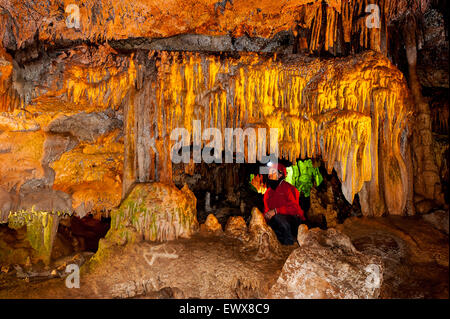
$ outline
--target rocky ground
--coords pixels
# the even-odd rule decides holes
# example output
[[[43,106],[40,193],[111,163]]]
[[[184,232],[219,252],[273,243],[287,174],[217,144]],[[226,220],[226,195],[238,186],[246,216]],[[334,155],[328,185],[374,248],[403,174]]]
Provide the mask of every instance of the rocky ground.
[[[449,242],[448,235],[438,230],[430,224],[423,221],[422,217],[392,217],[374,219],[366,218],[351,218],[337,227],[350,237],[355,247],[362,252],[382,257],[385,267],[383,283],[380,298],[449,298],[449,274],[448,270],[449,258]]]
[[[98,267],[92,262],[88,262],[82,269],[80,289],[69,289],[65,287],[65,278],[55,278],[51,279],[35,277],[18,278],[18,271],[14,269],[0,275],[0,298],[263,298],[267,296],[271,287],[274,287],[281,272],[288,271],[283,266],[291,253],[291,260],[296,253],[323,250],[323,245],[307,245],[305,239],[301,239],[302,246],[298,249],[298,245],[281,247],[278,255],[271,258],[264,258],[257,249],[249,249],[240,239],[229,232],[218,229],[208,232],[205,228],[214,229],[206,226],[190,239],[179,239],[163,243],[138,242],[133,244],[115,247],[102,261],[102,267]],[[336,228],[348,236],[357,250],[362,253],[360,256],[377,256],[382,258],[384,270],[379,298],[448,298],[448,251],[449,247],[448,234],[438,230],[429,223],[418,217],[393,217],[383,218],[350,218]],[[340,234],[333,231],[320,236],[327,241],[331,240],[345,246],[345,236],[333,239],[331,235]],[[323,266],[323,255],[318,254],[315,259],[309,258],[308,262],[314,267]],[[330,245],[327,257],[342,259],[331,254],[336,251],[336,245]],[[323,231],[309,231],[315,236],[309,237],[309,241]],[[317,273],[324,270],[317,268],[311,271]],[[271,295],[279,296],[271,290]],[[338,274],[342,269],[335,269]],[[280,288],[279,281],[276,286]]]
[[[186,297],[207,298],[257,298],[262,296],[276,280],[286,259],[279,259],[262,261],[256,260],[253,253],[238,251],[241,246],[238,240],[216,235],[205,237],[199,235],[189,239],[181,239],[161,244],[156,244],[145,242],[117,249],[108,259],[108,267],[98,268],[93,272],[81,276],[80,289],[66,289],[64,279],[54,279],[37,282],[27,282],[23,279],[18,279],[13,272],[1,275],[0,284],[0,298],[139,298],[143,297],[154,298]],[[288,256],[293,247],[285,247],[285,258]],[[168,255],[155,258],[152,263],[152,256],[159,253]],[[212,293],[205,296],[205,292]]]

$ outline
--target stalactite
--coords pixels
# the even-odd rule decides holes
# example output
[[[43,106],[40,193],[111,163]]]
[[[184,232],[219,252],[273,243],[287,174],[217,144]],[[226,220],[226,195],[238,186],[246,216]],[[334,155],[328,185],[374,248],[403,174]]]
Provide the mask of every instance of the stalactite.
[[[336,170],[343,186],[343,193],[350,202],[369,183],[372,194],[389,184],[397,191],[396,199],[388,192],[378,200],[386,202],[388,210],[398,214],[403,212],[407,192],[404,187],[406,170],[404,164],[405,155],[398,146],[407,130],[407,120],[411,110],[408,100],[408,92],[403,76],[387,59],[377,53],[369,52],[346,59],[322,60],[303,57],[265,57],[255,54],[242,54],[238,57],[172,52],[142,52],[121,61],[122,66],[101,71],[97,65],[69,65],[63,88],[73,104],[94,105],[101,108],[124,106],[124,145],[123,197],[134,182],[160,181],[172,184],[172,165],[170,149],[174,142],[169,139],[173,129],[183,127],[192,135],[194,119],[200,121],[202,130],[211,127],[219,129],[224,146],[225,128],[277,128],[279,133],[278,142],[280,156],[292,161],[301,158],[322,156],[329,172]],[[275,141],[267,141],[264,146],[258,138],[255,150],[258,160]],[[377,161],[383,153],[394,163],[385,167]],[[335,21],[333,10],[329,11],[327,21]],[[203,147],[208,141],[192,136]],[[390,169],[396,171],[399,178],[391,179]],[[251,155],[247,146],[246,159]]]
[[[134,84],[136,74],[136,70],[133,59],[130,59],[130,63],[127,68],[121,69],[114,67],[100,67],[88,68],[74,65],[66,70],[65,90],[70,101],[76,103],[84,102],[97,105],[104,109],[110,107],[117,109],[128,92],[130,87]]]
[[[373,166],[378,167],[378,145],[388,154],[392,165],[383,170],[383,181],[399,187],[398,200],[391,200],[388,193],[387,206],[392,212],[398,214],[403,212],[406,199],[404,154],[401,154],[399,144],[406,127],[411,110],[406,85],[402,75],[384,58],[373,53],[366,53],[356,58],[335,61],[305,60],[299,57],[288,60],[265,58],[252,54],[244,54],[239,58],[230,58],[187,53],[168,53],[162,52],[156,65],[154,93],[146,93],[146,99],[137,99],[143,91],[138,90],[134,96],[134,105],[127,112],[134,112],[133,119],[137,116],[148,116],[148,122],[156,125],[157,168],[153,176],[147,174],[144,179],[171,181],[170,141],[168,137],[172,129],[183,126],[193,135],[193,120],[199,120],[202,124],[202,130],[211,127],[217,127],[224,137],[226,127],[234,128],[263,127],[279,129],[279,146],[280,156],[293,161],[299,158],[322,156],[330,173],[335,168],[342,183],[344,196],[351,202],[356,194],[361,191],[366,183],[378,183],[379,175],[374,176]],[[154,96],[154,112],[148,111],[148,96]],[[401,180],[390,180],[388,170],[394,170]],[[142,164],[142,160],[137,160],[136,167]],[[259,140],[255,147],[262,148]],[[248,146],[245,157],[249,159]]]

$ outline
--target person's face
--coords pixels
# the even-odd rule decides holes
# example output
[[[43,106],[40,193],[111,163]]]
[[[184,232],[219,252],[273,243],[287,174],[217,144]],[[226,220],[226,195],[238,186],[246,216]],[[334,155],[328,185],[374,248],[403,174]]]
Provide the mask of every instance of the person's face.
[[[271,180],[278,180],[281,175],[276,168],[270,168],[269,171],[268,178]]]

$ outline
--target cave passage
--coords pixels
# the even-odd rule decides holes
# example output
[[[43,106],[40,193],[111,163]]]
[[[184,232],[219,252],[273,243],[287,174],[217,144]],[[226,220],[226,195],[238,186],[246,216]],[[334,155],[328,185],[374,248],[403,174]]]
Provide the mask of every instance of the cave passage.
[[[260,174],[260,168],[268,165],[259,162],[255,163],[226,163],[174,164],[172,174],[176,186],[181,189],[186,183],[193,192],[197,200],[197,218],[200,223],[204,223],[209,214],[214,214],[224,229],[230,216],[242,216],[248,225],[251,215],[252,208],[257,207],[260,211],[264,212],[263,192],[260,192],[250,184],[253,176],[261,176],[264,186],[267,182],[267,174]],[[299,204],[305,214],[307,224],[309,228],[318,227],[325,229],[341,224],[350,216],[362,216],[358,194],[351,205],[342,193],[342,185],[335,170],[328,174],[323,161],[319,159],[303,159],[304,162],[311,161],[319,170],[322,181],[319,186],[310,176],[311,187],[307,191],[307,196],[300,190],[300,197]],[[291,161],[277,158],[278,162],[288,168],[302,159]]]
[[[74,216],[69,218],[64,222],[60,222],[57,236],[61,236],[61,241],[65,243],[71,243],[68,247],[73,249],[73,252],[79,252],[86,251],[95,253],[98,249],[99,240],[105,237],[110,227],[110,218],[97,215],[94,217],[91,213],[81,218]]]

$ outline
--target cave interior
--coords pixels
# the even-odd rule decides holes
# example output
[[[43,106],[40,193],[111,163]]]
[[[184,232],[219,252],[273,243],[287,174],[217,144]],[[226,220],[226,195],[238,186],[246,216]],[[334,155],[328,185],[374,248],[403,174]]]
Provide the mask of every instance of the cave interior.
[[[449,196],[448,9],[444,0],[350,0],[270,1],[158,0],[120,1],[0,0],[0,298],[448,298],[448,262]],[[302,175],[299,162],[315,174],[298,188],[306,221],[298,228],[296,244],[282,246],[263,215],[267,174],[259,174],[269,154],[288,168],[288,179]],[[74,264],[81,269],[81,289],[67,289],[65,268]],[[378,286],[370,286],[365,280],[369,266],[377,269]],[[187,154],[183,162],[173,160],[175,146]],[[227,139],[229,130],[243,133]]]

